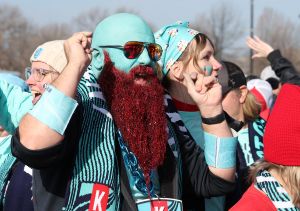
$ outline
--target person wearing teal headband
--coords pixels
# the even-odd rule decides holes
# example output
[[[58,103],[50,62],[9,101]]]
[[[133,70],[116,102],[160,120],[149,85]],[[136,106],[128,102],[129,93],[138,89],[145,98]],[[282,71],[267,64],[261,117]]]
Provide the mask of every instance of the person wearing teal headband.
[[[233,138],[230,129],[226,123],[221,102],[222,96],[221,91],[221,87],[217,80],[218,71],[221,66],[214,56],[214,47],[212,42],[206,35],[189,28],[188,22],[182,22],[180,21],[174,24],[168,25],[159,30],[155,34],[156,42],[161,45],[164,50],[159,64],[161,65],[164,76],[163,83],[170,94],[181,117],[187,128],[197,143],[205,153],[205,158],[212,173],[221,177],[226,178],[224,175],[232,175],[229,180],[234,178],[236,153],[235,154],[237,139]],[[192,191],[185,194],[183,201],[186,208],[190,210],[204,210],[203,203],[195,195]],[[223,210],[225,206],[225,197],[212,197],[205,199],[205,210]],[[196,102],[194,96],[199,93],[203,95]],[[185,204],[185,198],[188,203]],[[220,158],[221,160],[214,162]],[[194,82],[189,84],[189,81]]]
[[[156,75],[157,62],[161,58],[162,52],[161,46],[155,43],[153,34],[149,26],[140,17],[130,14],[122,13],[110,16],[98,24],[91,40],[91,34],[87,32],[76,33],[65,42],[65,50],[68,60],[68,64],[58,78],[50,85],[45,86],[46,91],[34,107],[22,120],[16,135],[14,136],[12,149],[15,156],[22,159],[36,168],[50,168],[50,172],[55,172],[56,177],[42,177],[46,180],[57,180],[61,174],[70,177],[66,192],[64,210],[137,210],[163,209],[182,210],[181,200],[184,189],[193,189],[197,194],[206,196],[225,193],[234,188],[234,183],[230,180],[232,174],[212,174],[209,170],[202,151],[196,144],[185,127],[172,103],[171,97],[165,93]],[[64,169],[56,169],[56,161],[64,155],[68,155],[64,162],[69,167]],[[69,124],[70,120],[78,111],[80,115],[75,129]],[[65,133],[81,132],[79,136],[71,138],[64,137]],[[31,131],[25,130],[33,125],[36,129]],[[215,169],[218,173],[218,163],[214,163]],[[29,157],[24,157],[24,147]],[[195,93],[195,99],[202,94]],[[191,79],[186,85],[192,85]],[[66,173],[70,168],[72,172]]]

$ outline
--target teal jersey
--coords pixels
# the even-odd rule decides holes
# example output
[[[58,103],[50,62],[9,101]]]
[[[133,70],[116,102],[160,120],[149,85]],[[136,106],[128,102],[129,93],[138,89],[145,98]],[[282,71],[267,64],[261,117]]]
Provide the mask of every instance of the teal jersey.
[[[30,92],[24,92],[18,85],[14,85],[7,82],[8,81],[2,80],[0,77],[0,109],[1,107],[0,116],[0,125],[6,130],[10,133],[12,134],[18,126],[22,118],[27,112],[33,108],[32,100],[32,96]]]

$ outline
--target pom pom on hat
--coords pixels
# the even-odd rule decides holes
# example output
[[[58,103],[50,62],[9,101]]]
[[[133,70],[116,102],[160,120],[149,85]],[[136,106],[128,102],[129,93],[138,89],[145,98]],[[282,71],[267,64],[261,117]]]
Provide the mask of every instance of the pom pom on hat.
[[[272,104],[273,98],[272,88],[270,84],[268,82],[261,79],[253,79],[247,82],[247,87],[260,103],[262,106],[262,111],[269,108]]]

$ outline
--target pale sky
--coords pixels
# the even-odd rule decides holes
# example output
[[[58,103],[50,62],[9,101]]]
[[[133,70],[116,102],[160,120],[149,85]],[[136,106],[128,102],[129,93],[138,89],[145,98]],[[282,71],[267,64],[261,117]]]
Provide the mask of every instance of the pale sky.
[[[178,20],[186,20],[191,22],[199,15],[211,10],[214,7],[223,2],[225,2],[231,6],[232,10],[239,13],[241,19],[247,28],[249,28],[250,8],[250,0],[180,0],[104,0],[23,0],[0,0],[0,3],[4,3],[19,6],[24,15],[35,23],[42,25],[46,23],[61,22],[69,23],[72,19],[81,13],[94,7],[107,9],[111,12],[120,7],[125,7],[138,12],[142,17],[148,21],[150,21],[158,27],[172,23]],[[295,22],[300,22],[299,14],[300,14],[300,0],[254,0],[254,8],[255,18],[258,18],[265,7],[269,7],[282,14],[286,17]]]
[[[246,37],[250,34],[250,0],[164,0],[82,0],[0,0],[0,4],[3,3],[18,6],[24,16],[34,23],[41,25],[52,23],[65,23],[70,24],[72,20],[80,14],[93,8],[100,8],[101,12],[107,9],[109,13],[113,13],[117,9],[121,7],[127,8],[131,11],[135,11],[147,21],[152,24],[158,29],[167,24],[173,23],[179,20],[193,22],[200,14],[206,14],[216,7],[224,2],[230,5],[234,14],[238,14],[244,30],[244,34],[236,44],[240,47],[248,49],[245,44]],[[287,18],[300,26],[300,0],[254,0],[254,16],[256,21],[259,18],[265,8],[271,8],[282,15],[285,20]]]

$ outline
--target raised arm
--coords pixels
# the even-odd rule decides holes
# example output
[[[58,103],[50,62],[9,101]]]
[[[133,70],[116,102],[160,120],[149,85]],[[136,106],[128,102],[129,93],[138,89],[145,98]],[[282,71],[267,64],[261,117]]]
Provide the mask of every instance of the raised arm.
[[[268,59],[270,63],[272,68],[277,76],[281,78],[280,79],[281,83],[289,83],[300,84],[300,78],[292,63],[287,59],[282,56],[279,50],[274,50],[273,47],[268,44],[260,39],[259,37],[255,36],[254,38],[248,37],[247,39],[247,43],[248,47],[254,50],[255,52],[252,58],[254,59],[257,58],[264,58]]]
[[[225,120],[225,117],[222,118],[223,110],[221,103],[222,94],[221,93],[221,87],[214,76],[205,76],[201,74],[195,75],[190,75],[184,74],[186,84],[185,84],[188,89],[188,92],[198,106],[202,117],[206,118],[210,118],[214,117],[219,116],[221,120],[214,124],[204,124],[202,125],[205,132],[214,135],[209,138],[207,134],[204,138],[208,138],[211,140],[205,140],[206,145],[204,150],[206,161],[210,160],[213,162],[206,162],[209,166],[209,170],[215,175],[228,181],[234,181],[235,169],[236,143],[237,143],[235,138],[232,138],[232,134],[230,129]],[[227,164],[223,163],[226,168],[220,168],[219,163],[221,163],[220,157],[222,159],[224,158],[231,161],[233,161]],[[222,140],[220,138],[226,138]]]
[[[65,42],[65,52],[68,59],[68,63],[64,70],[51,86],[49,85],[38,102],[34,107],[33,110],[22,119],[19,127],[20,141],[27,149],[36,150],[42,149],[56,145],[62,141],[64,137],[64,132],[71,117],[76,108],[77,104],[75,100],[76,94],[77,86],[86,68],[90,61],[90,46],[92,33],[88,32],[80,32],[75,34]]]
[[[183,171],[185,183],[187,189],[192,188],[197,197],[208,197],[224,195],[233,191],[235,187],[235,184],[232,179],[228,179],[223,176],[223,172],[219,172],[217,168],[216,171],[212,171],[210,166],[207,164],[204,151],[199,147],[193,139],[188,136],[185,136],[181,134],[177,134],[180,146],[183,163]]]

